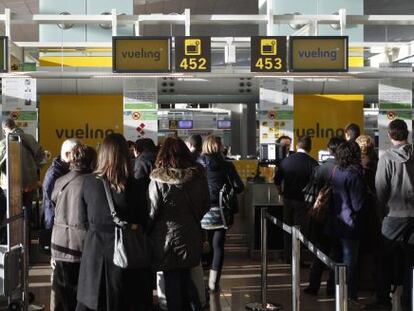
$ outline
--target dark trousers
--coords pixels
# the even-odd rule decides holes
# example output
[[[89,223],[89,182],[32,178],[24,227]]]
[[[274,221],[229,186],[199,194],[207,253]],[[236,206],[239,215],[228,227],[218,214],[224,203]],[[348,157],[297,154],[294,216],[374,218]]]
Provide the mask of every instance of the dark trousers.
[[[193,311],[197,311],[201,310],[201,306],[197,290],[191,278],[191,269],[190,268],[186,269],[180,269],[167,271],[163,271],[165,284],[165,292],[167,303],[167,307],[168,311],[185,311],[189,310]]]
[[[311,220],[311,225],[310,232],[311,240],[320,251],[329,256],[331,255],[332,244],[331,240],[324,232],[324,225],[320,223],[315,220]],[[309,288],[318,291],[319,290],[323,273],[327,268],[327,266],[315,256],[314,257],[309,277]],[[329,269],[329,277],[327,283],[327,293],[331,295],[334,291],[334,273]]]
[[[383,221],[382,227],[383,241],[383,245],[377,259],[377,299],[381,302],[387,302],[390,300],[389,296],[391,289],[391,285],[403,285],[402,305],[405,310],[410,310],[411,301],[412,275],[411,269],[414,265],[414,218],[386,217]]]
[[[284,199],[283,217],[283,221],[290,226],[299,226],[302,233],[308,238],[309,224],[309,218],[308,209],[305,202],[301,201],[294,200],[288,199]],[[285,232],[284,237],[284,258],[286,262],[291,262],[292,250],[292,242],[291,235]]]
[[[207,230],[207,234],[209,243],[211,247],[210,253],[207,259],[208,264],[211,268],[211,269],[216,271],[221,272],[223,266],[224,258],[224,249],[226,230],[224,229],[217,229],[215,230]]]
[[[73,311],[76,309],[77,301],[76,297],[77,293],[78,277],[79,275],[80,263],[75,263],[59,261],[56,261],[56,265],[53,272],[52,289],[55,294],[55,305],[53,311]]]

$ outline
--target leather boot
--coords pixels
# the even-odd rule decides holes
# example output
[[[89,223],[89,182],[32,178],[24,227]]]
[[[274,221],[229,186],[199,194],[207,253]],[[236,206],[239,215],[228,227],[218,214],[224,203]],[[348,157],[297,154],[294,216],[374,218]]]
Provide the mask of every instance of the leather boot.
[[[210,292],[215,292],[219,291],[219,287],[220,275],[221,273],[215,270],[210,270],[209,279],[208,285],[209,287]]]
[[[214,270],[210,270],[210,275],[208,279],[208,288],[210,291],[211,292],[215,293],[218,289],[219,275],[218,271]]]

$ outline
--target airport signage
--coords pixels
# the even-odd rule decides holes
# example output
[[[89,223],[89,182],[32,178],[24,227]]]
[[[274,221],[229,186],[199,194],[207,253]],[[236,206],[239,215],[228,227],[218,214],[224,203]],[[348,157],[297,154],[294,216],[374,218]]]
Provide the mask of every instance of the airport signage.
[[[211,37],[175,37],[175,72],[211,72]]]
[[[8,72],[8,37],[4,36],[0,36],[0,72]]]
[[[284,36],[271,36],[266,37],[260,36],[251,37],[251,72],[287,72],[287,38]]]
[[[171,37],[120,37],[113,37],[112,43],[113,59],[113,72],[120,73],[152,73],[171,72]]]
[[[290,52],[289,63],[290,71],[295,72],[344,72],[348,71],[348,37],[342,36],[312,37],[306,36],[291,36],[289,39],[289,48]]]

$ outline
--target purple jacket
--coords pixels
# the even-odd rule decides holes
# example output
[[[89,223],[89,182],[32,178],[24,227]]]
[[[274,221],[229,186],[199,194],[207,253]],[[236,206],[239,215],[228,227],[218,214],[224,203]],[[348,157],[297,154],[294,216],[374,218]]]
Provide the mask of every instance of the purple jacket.
[[[362,216],[364,209],[366,193],[366,187],[364,183],[362,168],[355,168],[355,167],[344,169],[337,167],[332,180],[333,196],[333,204],[330,208],[328,221],[327,225],[328,233],[340,238],[355,239],[359,239]]]

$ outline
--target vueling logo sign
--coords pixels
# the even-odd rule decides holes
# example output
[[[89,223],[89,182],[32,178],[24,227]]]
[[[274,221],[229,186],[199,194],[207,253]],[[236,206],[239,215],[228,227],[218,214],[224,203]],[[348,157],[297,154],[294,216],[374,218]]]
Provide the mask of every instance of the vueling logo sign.
[[[298,137],[305,136],[305,135],[310,137],[313,138],[323,138],[340,137],[344,137],[344,129],[340,128],[326,128],[321,126],[319,122],[317,122],[314,127],[310,128],[306,128],[294,129],[297,138]]]
[[[56,129],[55,132],[58,139],[62,139],[62,138],[66,139],[70,138],[85,139],[103,139],[110,134],[116,132],[112,129],[103,129],[99,128],[93,129],[95,128],[90,127],[88,123],[87,122],[83,128],[72,128],[70,129],[66,128]]]
[[[160,61],[161,57],[161,50],[159,51],[155,51],[147,50],[143,48],[139,49],[141,50],[132,50],[122,51],[120,55],[124,58],[133,59],[148,59],[153,60],[157,62]]]

